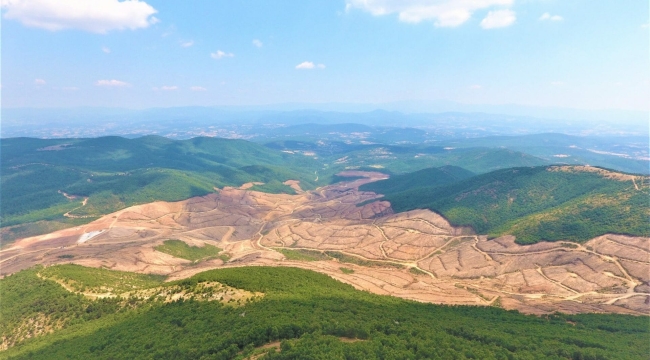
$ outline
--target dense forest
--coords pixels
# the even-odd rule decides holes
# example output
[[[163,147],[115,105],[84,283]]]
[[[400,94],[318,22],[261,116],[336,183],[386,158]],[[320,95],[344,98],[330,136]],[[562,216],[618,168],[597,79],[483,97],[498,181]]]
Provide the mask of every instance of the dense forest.
[[[388,194],[421,188],[429,188],[442,186],[452,184],[471,177],[475,174],[460,167],[448,165],[436,168],[429,168],[406,174],[392,176],[388,179],[381,181],[365,184],[360,187],[360,190],[366,191],[370,191],[381,194]]]
[[[449,176],[435,172],[430,179],[419,172],[401,176],[393,183],[388,180],[362,186],[361,190],[377,191],[386,195],[385,199],[391,202],[393,209],[399,212],[419,208],[428,208],[445,216],[452,224],[460,226],[471,226],[477,233],[495,236],[506,234],[516,235],[518,243],[525,244],[546,240],[567,240],[580,242],[607,233],[620,233],[642,236],[650,236],[650,205],[648,201],[650,185],[647,177],[637,176],[633,182],[631,176],[614,179],[593,172],[577,171],[554,171],[548,167],[528,167],[499,170],[447,184],[453,180]],[[414,184],[412,189],[404,190],[400,184]]]
[[[44,314],[67,324],[61,330],[21,342],[0,354],[1,359],[61,359],[66,358],[129,359],[243,359],[256,354],[268,359],[420,359],[431,358],[450,359],[646,359],[649,351],[647,317],[602,314],[529,316],[495,307],[443,306],[419,303],[358,291],[325,275],[294,268],[249,267],[214,270],[198,274],[189,279],[168,283],[164,286],[180,284],[188,288],[198,288],[198,284],[214,281],[236,288],[263,293],[262,297],[236,306],[189,300],[164,303],[154,301],[134,307],[124,307],[119,299],[90,300],[67,291],[53,281],[38,278],[38,269],[27,270],[0,280],[0,290],[6,295],[0,314],[4,336],[35,315]],[[79,280],[84,268],[67,269]]]

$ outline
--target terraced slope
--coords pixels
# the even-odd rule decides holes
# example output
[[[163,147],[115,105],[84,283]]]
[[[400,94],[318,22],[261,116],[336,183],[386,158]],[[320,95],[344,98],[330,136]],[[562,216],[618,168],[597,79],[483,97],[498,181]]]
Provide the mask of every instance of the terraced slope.
[[[509,234],[517,236],[517,242],[522,244],[533,243],[543,240],[567,240],[581,242],[606,233],[615,233],[650,237],[650,205],[648,200],[650,195],[650,177],[625,174],[587,166],[552,166],[548,167],[518,168],[501,170],[477,176],[447,186],[418,186],[402,192],[400,186],[383,186],[387,180],[367,185],[361,189],[375,188],[384,189],[385,199],[390,201],[392,208],[397,212],[426,208],[440,213],[456,226],[471,226],[476,232],[493,236]],[[419,172],[400,177],[401,182],[420,184],[422,177]]]
[[[346,172],[338,175],[353,179],[310,191],[298,191],[296,195],[272,194],[227,187],[216,193],[179,202],[158,202],[134,206],[103,217],[89,224],[40,236],[18,240],[13,246],[0,250],[0,276],[15,273],[34,266],[72,263],[99,268],[153,274],[163,274],[174,280],[186,279],[204,270],[235,266],[291,266],[317,271],[366,291],[424,302],[460,305],[495,306],[536,314],[597,312],[650,315],[650,238],[609,234],[592,239],[580,245],[568,241],[544,242],[532,245],[517,245],[511,235],[489,240],[483,235],[473,235],[464,228],[453,227],[441,216],[428,210],[415,210],[395,214],[387,201],[367,202],[378,197],[375,193],[357,191],[362,184],[387,177],[380,173]],[[99,289],[111,280],[101,269],[85,287]],[[188,252],[199,253],[201,258],[188,258]],[[207,257],[204,251],[224,249]],[[178,239],[170,242],[177,251],[169,251],[170,239]]]

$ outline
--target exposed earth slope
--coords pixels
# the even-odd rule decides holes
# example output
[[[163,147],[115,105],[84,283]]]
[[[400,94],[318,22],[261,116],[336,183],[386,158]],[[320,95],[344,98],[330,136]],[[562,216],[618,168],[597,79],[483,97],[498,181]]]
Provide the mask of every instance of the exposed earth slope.
[[[0,253],[1,274],[13,273],[37,264],[47,265],[72,262],[81,265],[119,270],[169,275],[169,279],[182,279],[207,269],[256,265],[291,266],[319,271],[364,290],[418,301],[449,304],[496,305],[529,313],[568,312],[607,312],[641,314],[650,314],[649,238],[606,234],[580,244],[562,241],[525,246],[517,245],[511,236],[490,240],[465,228],[452,227],[442,216],[428,210],[416,210],[395,214],[387,201],[374,201],[358,208],[357,204],[377,198],[376,194],[357,190],[360,185],[387,177],[378,173],[348,172],[343,175],[363,178],[296,194],[269,194],[229,187],[212,194],[175,203],[159,202],[131,207],[101,218],[87,225],[20,240]],[[178,239],[195,246],[215,245],[229,258],[214,258],[197,263],[154,250],[168,239]]]

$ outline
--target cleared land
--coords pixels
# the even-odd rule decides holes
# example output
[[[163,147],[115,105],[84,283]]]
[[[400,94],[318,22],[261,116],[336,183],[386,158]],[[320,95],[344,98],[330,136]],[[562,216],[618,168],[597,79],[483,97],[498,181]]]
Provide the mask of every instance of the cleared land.
[[[212,194],[179,202],[158,202],[131,207],[106,216],[86,225],[19,240],[13,246],[0,252],[0,272],[4,275],[39,264],[73,263],[88,266],[143,273],[168,275],[170,280],[182,279],[211,268],[261,265],[298,267],[318,271],[358,288],[380,294],[433,303],[496,306],[539,314],[560,311],[569,313],[598,312],[650,314],[650,238],[604,235],[579,245],[562,241],[524,246],[516,244],[513,237],[506,236],[488,241],[486,237],[469,233],[466,229],[452,227],[444,218],[428,210],[416,210],[395,214],[387,201],[370,202],[363,206],[356,205],[377,198],[375,193],[358,191],[359,185],[385,178],[383,173],[348,171],[339,175],[358,178],[294,195],[265,193],[226,187]],[[196,263],[154,250],[167,239],[177,239],[191,246],[203,247],[209,245],[218,247],[226,257],[208,259]],[[84,242],[79,242],[86,234],[102,231]]]

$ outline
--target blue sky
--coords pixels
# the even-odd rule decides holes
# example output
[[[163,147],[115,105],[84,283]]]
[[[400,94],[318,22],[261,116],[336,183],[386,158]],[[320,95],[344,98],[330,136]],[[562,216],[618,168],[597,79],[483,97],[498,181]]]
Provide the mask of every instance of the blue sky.
[[[218,105],[249,105],[283,103],[384,103],[413,100],[424,101],[448,100],[471,104],[512,104],[593,109],[648,110],[650,94],[649,4],[647,0],[610,1],[606,0],[468,0],[203,1],[154,0],[123,2],[116,0],[2,0],[2,107],[62,107],[95,106],[141,108],[165,106]]]

